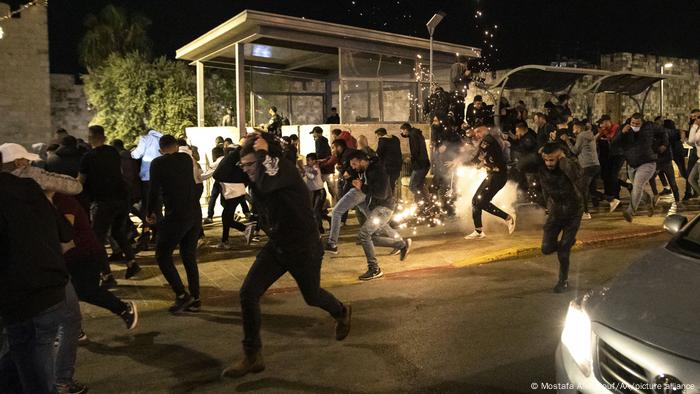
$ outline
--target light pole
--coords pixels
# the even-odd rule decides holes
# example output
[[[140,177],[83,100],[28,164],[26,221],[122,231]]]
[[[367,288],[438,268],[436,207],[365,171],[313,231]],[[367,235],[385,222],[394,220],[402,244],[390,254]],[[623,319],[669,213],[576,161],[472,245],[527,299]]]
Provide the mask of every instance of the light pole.
[[[664,79],[661,79],[660,92],[660,116],[664,117]],[[664,75],[664,70],[670,69],[673,67],[673,63],[669,62],[660,67],[660,71],[661,75]]]
[[[427,26],[430,38],[429,69],[429,92],[432,93],[433,91],[433,35],[436,27],[442,20],[446,16],[446,12],[441,11],[436,14],[427,22],[426,26]]]

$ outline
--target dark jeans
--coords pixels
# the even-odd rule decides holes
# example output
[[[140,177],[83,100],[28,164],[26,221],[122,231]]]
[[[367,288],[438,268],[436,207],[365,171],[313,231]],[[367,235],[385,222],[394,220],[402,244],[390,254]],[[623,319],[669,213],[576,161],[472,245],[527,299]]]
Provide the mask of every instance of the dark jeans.
[[[429,171],[429,168],[425,168],[423,169],[414,169],[411,174],[409,184],[409,189],[414,196],[414,202],[418,203],[420,201],[424,199],[425,192],[424,187],[425,179]]]
[[[186,272],[190,294],[195,298],[199,298],[200,293],[199,278],[197,263],[197,244],[202,225],[200,214],[190,219],[181,219],[175,220],[166,217],[158,226],[158,234],[156,246],[156,259],[160,269],[176,296],[185,295],[186,291],[180,276],[174,264],[173,255],[175,248],[179,246],[180,255]]]
[[[115,295],[99,285],[103,258],[101,255],[99,258],[89,259],[82,261],[77,261],[67,264],[71,279],[79,300],[108,310],[118,316],[127,309],[127,305],[118,298]]]
[[[398,180],[400,179],[401,171],[400,169],[397,171],[388,172],[390,183],[390,185],[394,194],[394,196],[399,196],[400,194],[401,193],[396,190]]]
[[[603,168],[602,178],[603,176],[605,194],[610,197],[618,199],[620,198],[621,182],[619,179],[619,175],[625,162],[624,156],[611,156],[605,164]]]
[[[577,214],[572,217],[565,217],[557,218],[552,215],[548,216],[545,224],[542,245],[542,253],[547,255],[557,252],[560,267],[559,276],[559,280],[567,280],[570,262],[570,252],[576,241],[576,236],[581,223],[581,214]],[[561,239],[559,238],[561,233]]]
[[[679,191],[676,180],[675,172],[672,161],[661,163],[657,163],[657,169],[659,173],[660,178],[665,177],[672,191],[674,198],[675,203],[680,201],[680,196]]]
[[[592,195],[596,192],[595,183],[595,178],[600,174],[601,166],[593,166],[589,167],[583,168],[584,203],[584,212],[588,212],[589,203]]]
[[[258,254],[245,279],[240,290],[240,297],[244,335],[243,346],[246,353],[251,354],[260,350],[262,346],[260,335],[261,315],[259,300],[269,287],[288,271],[295,280],[307,304],[318,307],[326,311],[335,319],[343,315],[344,305],[330,293],[320,287],[320,273],[323,254],[322,243],[318,241],[311,245],[309,249],[292,253],[280,251],[272,242],[268,242]]]
[[[135,258],[135,254],[128,239],[129,206],[127,200],[118,200],[116,201],[108,201],[94,202],[91,207],[92,219],[92,226],[98,240],[103,247],[106,242],[111,229],[111,234],[128,262]],[[109,264],[105,261],[105,272],[110,272]]]
[[[237,206],[240,204],[244,213],[249,210],[244,195],[239,197],[230,199],[224,201],[224,209],[222,213],[222,223],[223,227],[222,234],[222,242],[227,242],[229,238],[230,229],[233,228],[241,232],[245,231],[245,225],[239,222],[234,219]]]
[[[210,196],[208,204],[208,209],[207,218],[213,218],[215,209],[216,202],[221,193],[221,184],[215,181],[212,187]],[[224,205],[224,201],[222,197],[221,200],[222,206]]]
[[[61,302],[49,308],[30,319],[18,322],[6,322],[6,329],[10,352],[10,356],[16,367],[19,378],[25,393],[55,393],[55,364],[54,343],[57,337],[60,325],[66,313],[66,301]]]
[[[325,189],[318,189],[320,190],[311,191],[311,197],[313,213],[320,231],[323,231],[323,226],[322,222],[324,206],[326,199],[326,193]]]
[[[482,222],[482,211],[485,211],[503,219],[507,219],[509,215],[491,203],[491,201],[495,196],[505,185],[507,181],[507,174],[498,172],[488,173],[488,174],[485,180],[481,183],[474,196],[472,202],[472,211],[474,224],[476,229],[480,229],[483,227]]]
[[[69,383],[73,381],[77,356],[78,340],[81,330],[81,323],[82,319],[77,295],[70,281],[66,286],[65,312],[62,320],[59,332],[59,346],[56,355],[55,365],[56,383]]]

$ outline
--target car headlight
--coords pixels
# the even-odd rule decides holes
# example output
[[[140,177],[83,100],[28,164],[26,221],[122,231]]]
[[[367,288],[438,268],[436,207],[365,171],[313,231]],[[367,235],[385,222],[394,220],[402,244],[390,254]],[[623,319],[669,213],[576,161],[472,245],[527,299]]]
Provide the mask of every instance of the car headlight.
[[[592,368],[592,339],[591,320],[581,305],[574,301],[572,301],[569,306],[561,338],[561,342],[568,350],[574,360],[582,372],[586,377],[590,376]]]

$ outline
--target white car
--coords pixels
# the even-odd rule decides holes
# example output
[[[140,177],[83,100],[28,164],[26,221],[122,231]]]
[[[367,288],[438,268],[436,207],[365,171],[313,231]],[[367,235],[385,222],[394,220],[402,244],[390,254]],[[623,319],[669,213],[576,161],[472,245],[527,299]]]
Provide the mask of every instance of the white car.
[[[664,227],[674,235],[665,247],[655,250],[630,266],[606,287],[583,296],[570,304],[560,342],[556,352],[557,388],[559,393],[578,393],[693,394],[700,393],[700,215],[689,224],[685,217],[674,215],[667,218]]]

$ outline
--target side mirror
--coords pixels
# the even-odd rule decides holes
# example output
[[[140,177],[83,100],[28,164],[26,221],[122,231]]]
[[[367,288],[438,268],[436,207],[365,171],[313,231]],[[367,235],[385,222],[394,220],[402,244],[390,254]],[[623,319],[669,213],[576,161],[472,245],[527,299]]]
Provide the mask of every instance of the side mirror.
[[[667,216],[664,222],[663,227],[668,232],[673,235],[677,234],[688,222],[688,219],[684,216],[675,214],[677,215],[673,215]]]

